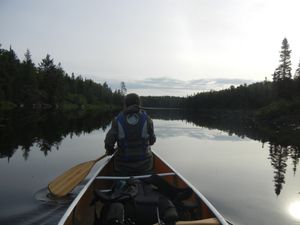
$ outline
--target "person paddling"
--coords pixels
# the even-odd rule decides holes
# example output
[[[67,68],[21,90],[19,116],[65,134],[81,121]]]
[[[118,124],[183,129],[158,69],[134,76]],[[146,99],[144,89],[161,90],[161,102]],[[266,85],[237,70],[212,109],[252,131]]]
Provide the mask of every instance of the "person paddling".
[[[115,150],[115,145],[117,142],[117,151],[114,160],[114,170],[116,174],[123,175],[135,175],[151,173],[153,168],[153,157],[150,146],[154,144],[156,140],[156,137],[154,133],[154,128],[152,119],[147,114],[144,110],[141,109],[140,97],[134,93],[126,94],[124,101],[124,110],[119,113],[118,116],[113,119],[110,130],[106,133],[105,144],[106,153],[109,155],[113,154]]]

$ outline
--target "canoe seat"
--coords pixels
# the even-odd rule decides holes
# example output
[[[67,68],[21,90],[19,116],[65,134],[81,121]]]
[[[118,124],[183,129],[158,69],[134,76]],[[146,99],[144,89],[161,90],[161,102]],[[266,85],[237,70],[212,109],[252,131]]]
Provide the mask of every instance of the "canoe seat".
[[[210,218],[208,219],[197,220],[189,221],[178,221],[177,220],[176,225],[220,225],[220,224],[216,218]],[[155,224],[153,225],[157,225],[159,224]]]

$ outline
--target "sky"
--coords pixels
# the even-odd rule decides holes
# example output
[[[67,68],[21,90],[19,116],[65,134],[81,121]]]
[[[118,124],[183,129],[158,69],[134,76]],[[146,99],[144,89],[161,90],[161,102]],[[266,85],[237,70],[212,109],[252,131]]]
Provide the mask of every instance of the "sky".
[[[49,53],[56,63],[60,62],[67,73],[78,75],[101,83],[106,82],[113,88],[120,88],[120,82],[124,81],[129,92],[135,92],[141,95],[164,95],[185,96],[198,92],[223,89],[233,85],[248,84],[266,79],[272,80],[271,75],[279,63],[279,56],[282,40],[286,37],[290,45],[293,73],[297,67],[300,59],[300,32],[299,28],[300,14],[300,0],[156,0],[90,0],[86,1],[72,0],[28,0],[24,1],[14,0],[0,0],[0,44],[7,49],[11,46],[22,61],[26,49],[30,50],[36,66]]]

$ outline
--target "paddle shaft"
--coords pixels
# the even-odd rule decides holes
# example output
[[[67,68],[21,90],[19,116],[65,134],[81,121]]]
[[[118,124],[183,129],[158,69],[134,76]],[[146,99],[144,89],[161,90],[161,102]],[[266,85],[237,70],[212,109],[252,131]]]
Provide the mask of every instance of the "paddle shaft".
[[[105,154],[94,160],[95,162],[95,163],[99,161],[108,155],[106,152]]]

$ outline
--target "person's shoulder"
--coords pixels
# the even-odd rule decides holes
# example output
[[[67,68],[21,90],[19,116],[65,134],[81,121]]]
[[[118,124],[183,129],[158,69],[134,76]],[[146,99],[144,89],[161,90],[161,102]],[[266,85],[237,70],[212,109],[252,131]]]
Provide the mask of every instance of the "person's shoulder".
[[[112,123],[116,123],[123,115],[124,117],[124,113],[125,112],[121,111],[112,119]]]
[[[125,115],[125,111],[123,110],[119,112],[115,118],[116,119],[120,117]]]
[[[145,110],[141,109],[140,108],[139,113],[148,117],[149,119],[150,117]]]
[[[143,112],[142,113],[146,116],[147,120],[152,122],[152,118],[148,115],[150,114],[147,114],[147,112],[143,110]]]
[[[143,109],[140,108],[139,111],[141,113],[147,114],[147,112]]]

